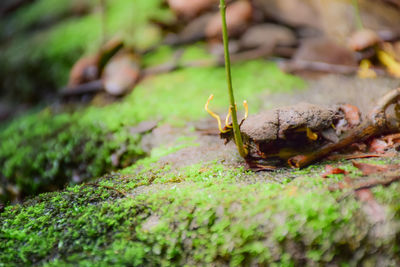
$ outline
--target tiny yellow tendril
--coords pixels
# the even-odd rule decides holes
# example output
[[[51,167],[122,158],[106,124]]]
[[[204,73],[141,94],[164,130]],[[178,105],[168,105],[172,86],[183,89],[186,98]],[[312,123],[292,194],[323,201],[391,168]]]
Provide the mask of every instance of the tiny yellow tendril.
[[[243,103],[243,105],[245,109],[245,115],[243,119],[244,120],[246,120],[248,116],[248,105],[246,100],[244,100]],[[229,112],[226,118],[225,123],[226,127],[228,128],[232,128],[232,127],[229,123],[229,119],[231,115],[231,110],[229,110]]]
[[[396,77],[400,77],[400,63],[395,60],[391,55],[382,50],[378,50],[377,53],[378,58],[382,63],[382,64],[386,66],[388,70],[392,75]]]
[[[226,117],[225,122],[225,127],[229,128],[233,128],[232,127],[229,123],[229,119],[231,115],[231,109],[229,109],[229,111]]]
[[[358,76],[361,78],[376,78],[377,76],[376,72],[372,69],[371,70],[372,63],[367,59],[363,59],[360,63],[359,68],[357,72]]]
[[[213,99],[214,95],[212,94],[211,94],[207,101],[205,105],[205,110],[213,117],[217,120],[219,129],[221,133],[225,133],[229,131],[230,130],[223,130],[221,125],[221,121],[220,117],[208,108],[209,102]]]
[[[246,100],[244,100],[243,103],[243,105],[245,109],[245,113],[244,120],[247,119],[248,115],[248,105]]]
[[[215,97],[213,96],[215,95],[211,94],[207,101],[205,105],[205,110],[213,117],[217,120],[219,129],[221,133],[225,133],[230,131],[229,129],[232,129],[232,125],[229,122],[229,120],[231,116],[232,111],[230,108],[226,117],[225,122],[225,127],[228,128],[227,130],[223,130],[222,127],[221,119],[220,119],[219,115],[218,115],[209,109],[209,106],[208,108],[210,101]],[[245,109],[245,115],[243,120],[247,119],[248,115],[248,105],[246,100],[242,102]]]
[[[307,136],[309,139],[314,141],[318,139],[318,135],[316,133],[312,132],[312,130],[307,127],[306,130]]]

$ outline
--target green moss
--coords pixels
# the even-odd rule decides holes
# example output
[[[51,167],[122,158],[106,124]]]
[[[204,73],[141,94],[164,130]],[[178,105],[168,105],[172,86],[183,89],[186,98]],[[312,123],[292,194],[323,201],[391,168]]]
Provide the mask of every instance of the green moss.
[[[148,53],[143,56],[142,61],[143,65],[146,67],[151,67],[166,63],[170,60],[172,59],[174,50],[169,46],[163,45],[159,47],[156,50],[151,53]]]
[[[173,21],[174,17],[170,10],[164,6],[161,5],[163,1],[159,0],[134,1],[126,0],[120,0],[116,1],[108,1],[109,8],[108,13],[107,30],[113,34],[118,33],[127,41],[128,45],[142,49],[144,49],[157,44],[161,37],[161,33],[149,24],[149,19],[155,19],[159,21],[166,22]]]
[[[198,43],[192,45],[186,46],[182,48],[183,52],[178,61],[178,64],[185,66],[185,64],[196,62],[203,62],[208,61],[211,65],[214,57],[207,51],[204,43]],[[156,50],[151,53],[145,54],[142,60],[144,67],[155,66],[169,62],[173,60],[175,50],[171,47],[166,45],[160,45]]]
[[[302,188],[293,183],[264,183],[248,184],[239,182],[248,174],[242,169],[229,169],[217,164],[205,163],[173,171],[185,178],[183,183],[170,182],[160,189],[146,191],[133,197],[123,197],[111,187],[92,186],[84,185],[71,187],[62,192],[44,194],[21,205],[6,208],[0,217],[0,262],[7,264],[28,265],[33,263],[48,266],[72,265],[77,264],[90,265],[98,261],[105,265],[186,265],[193,266],[213,264],[239,266],[255,264],[302,265],[321,265],[344,262],[362,263],[384,254],[386,263],[391,265],[399,258],[395,252],[396,238],[400,230],[394,227],[395,235],[377,237],[367,233],[373,227],[359,208],[359,204],[351,196],[337,203],[338,195],[330,192],[320,186]],[[133,181],[139,185],[147,179],[143,173],[137,176],[106,176],[99,183],[107,182],[120,190]],[[395,203],[398,187],[388,192],[392,197],[377,196],[385,204]],[[164,174],[160,173],[155,181],[163,178]],[[135,191],[125,187],[126,194]]]
[[[214,92],[215,98],[209,107],[226,111],[228,101],[226,92],[223,68],[209,67],[207,68],[189,68],[147,79],[142,83],[122,102],[102,108],[92,107],[81,113],[81,120],[86,121],[98,120],[111,129],[116,131],[122,125],[129,125],[153,118],[161,118],[167,122],[185,121],[198,119],[209,115],[204,111],[204,105],[209,95]],[[289,91],[294,87],[303,87],[303,80],[283,73],[272,63],[261,61],[252,61],[233,67],[234,80],[237,90],[238,99],[248,99],[250,112],[256,112],[261,105],[259,94],[268,88],[270,92]]]
[[[210,60],[214,58],[207,52],[203,43],[197,43],[199,44],[192,45],[188,47],[185,47],[185,49],[181,58],[180,63],[182,64],[194,62],[199,61]]]
[[[88,123],[79,120],[79,114],[65,114],[55,115],[50,112],[43,112],[38,114],[32,115],[16,120],[8,127],[0,132],[0,137],[2,141],[0,145],[0,164],[3,168],[1,177],[4,191],[6,185],[16,185],[22,196],[29,195],[62,187],[70,181],[80,182],[99,175],[118,166],[113,166],[111,160],[111,154],[125,145],[127,151],[119,160],[119,166],[129,165],[139,157],[144,156],[138,145],[141,136],[129,134],[128,128],[121,127],[120,132],[112,132],[108,128],[99,126],[99,120]],[[8,194],[3,191],[1,198],[4,200],[8,198]]]
[[[228,99],[226,90],[225,72],[223,68],[208,67],[206,68],[189,68],[158,76],[154,79],[149,79],[145,81],[136,88],[134,93],[130,95],[127,103],[133,105],[137,105],[143,102],[143,99],[147,99],[147,106],[137,110],[135,115],[141,118],[148,116],[150,114],[153,116],[168,116],[168,121],[173,121],[177,119],[197,119],[205,115],[204,105],[208,97],[212,92],[215,96],[213,101],[210,105],[210,108],[226,112],[228,105]],[[234,65],[232,70],[233,80],[237,102],[239,103],[245,99],[248,101],[250,112],[254,114],[263,104],[259,94],[266,91],[270,92],[282,92],[289,91],[293,88],[300,88],[304,86],[304,82],[298,78],[283,73],[272,63],[259,60]],[[149,93],[158,97],[149,98]],[[162,104],[159,104],[159,99],[163,99]]]
[[[165,122],[181,123],[207,116],[203,108],[204,104],[210,93],[215,93],[216,99],[210,106],[218,111],[218,107],[224,107],[225,93],[224,72],[223,68],[208,67],[210,68],[190,68],[155,77],[144,82],[122,101],[105,107],[91,107],[72,113],[53,114],[49,111],[33,114],[17,120],[0,130],[0,139],[5,140],[0,143],[0,164],[3,170],[2,180],[9,184],[16,184],[22,191],[22,195],[27,195],[51,189],[52,185],[57,188],[70,181],[73,176],[78,177],[78,181],[101,175],[113,169],[111,162],[111,155],[121,147],[126,148],[118,167],[125,167],[144,154],[139,147],[140,137],[129,134],[129,127],[144,121],[158,118]],[[255,111],[260,104],[257,95],[267,87],[274,91],[282,90],[287,91],[298,84],[303,84],[300,79],[281,73],[274,64],[261,61],[254,61],[234,66],[233,71],[238,90],[237,94],[242,100],[247,95],[251,110]]]
[[[4,36],[8,35],[9,36],[20,32],[24,32],[36,26],[40,26],[41,24],[50,23],[62,19],[63,16],[73,15],[73,9],[79,6],[90,8],[96,4],[96,1],[92,0],[87,0],[79,1],[63,0],[56,1],[50,0],[37,0],[36,3],[22,7],[9,17],[3,18],[0,21],[1,34]]]
[[[139,160],[134,164],[130,166],[119,171],[119,173],[124,174],[134,174],[140,169],[141,174],[145,173],[153,169],[158,169],[161,167],[156,164],[159,159],[187,147],[194,147],[200,145],[194,141],[194,137],[182,137],[176,139],[174,144],[167,146],[163,146],[157,147],[152,149],[151,153],[145,158]]]

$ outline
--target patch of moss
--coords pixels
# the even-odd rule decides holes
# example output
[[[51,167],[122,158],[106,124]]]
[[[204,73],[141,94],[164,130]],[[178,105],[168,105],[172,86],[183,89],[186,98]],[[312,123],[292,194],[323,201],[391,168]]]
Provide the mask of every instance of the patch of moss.
[[[26,195],[50,189],[55,184],[57,188],[70,181],[75,175],[78,181],[101,175],[113,169],[111,162],[111,155],[122,147],[126,148],[118,167],[123,167],[144,154],[139,147],[140,137],[129,135],[129,127],[144,121],[158,118],[165,122],[183,122],[200,118],[208,115],[203,109],[205,101],[211,92],[216,94],[215,103],[211,103],[212,108],[224,107],[225,93],[224,68],[207,67],[209,68],[190,68],[159,76],[149,79],[140,85],[128,96],[123,101],[104,107],[91,107],[72,113],[54,114],[48,111],[38,113],[23,117],[0,129],[0,139],[3,140],[0,146],[0,166],[2,166],[2,180],[15,185]],[[257,93],[263,91],[266,86],[274,90],[289,90],[297,84],[303,84],[300,79],[281,73],[274,64],[262,61],[254,61],[234,66],[233,71],[238,90],[238,96],[249,95],[248,99],[252,110],[256,109],[258,105]]]
[[[229,105],[226,86],[225,73],[224,68],[208,67],[202,68],[188,68],[176,71],[172,73],[160,75],[155,79],[150,79],[146,80],[136,88],[134,93],[129,96],[129,103],[133,104],[139,104],[149,93],[158,96],[150,99],[147,106],[137,111],[137,116],[143,117],[149,114],[167,116],[169,121],[180,119],[197,119],[205,115],[204,108],[205,103],[211,93],[215,95],[214,99],[210,104],[210,108],[226,112]],[[259,96],[261,92],[287,92],[294,88],[299,88],[304,87],[304,82],[299,78],[282,73],[274,63],[257,60],[239,64],[234,64],[232,71],[233,82],[237,101],[239,103],[247,99],[251,113],[256,113],[263,103]],[[161,105],[159,99],[164,99]],[[243,109],[240,104],[238,109]]]
[[[199,61],[212,60],[213,56],[207,52],[202,42],[195,44],[185,48],[181,58],[180,61],[181,64],[189,63]]]
[[[150,53],[147,53],[143,56],[142,61],[143,66],[148,67],[152,67],[163,64],[167,63],[168,61],[172,59],[174,51],[172,47],[164,45],[161,45],[154,51]]]
[[[204,104],[212,92],[215,97],[209,108],[226,111],[228,104],[228,99],[226,94],[225,73],[223,68],[213,67],[205,68],[188,68],[150,78],[138,85],[131,94],[126,97],[122,102],[102,108],[90,107],[81,115],[81,120],[90,121],[97,118],[110,128],[116,130],[122,125],[132,124],[153,118],[160,118],[167,122],[173,122],[179,120],[187,121],[201,118],[209,115],[204,110]],[[257,112],[262,103],[259,97],[259,93],[267,91],[271,92],[290,91],[294,88],[304,87],[304,83],[301,79],[281,72],[273,62],[257,61],[252,61],[233,66],[233,78],[238,101],[246,98],[249,103],[250,112]]]
[[[21,205],[7,207],[0,217],[0,262],[5,264],[51,266],[85,264],[90,265],[94,262],[101,262],[105,265],[185,265],[193,266],[213,264],[239,266],[259,264],[298,265],[319,265],[349,263],[353,265],[368,263],[395,264],[399,259],[396,249],[400,228],[393,228],[394,235],[373,235],[373,226],[359,208],[360,204],[351,196],[337,203],[338,194],[329,192],[321,185],[303,188],[293,183],[263,183],[249,184],[237,182],[247,175],[243,169],[229,169],[217,164],[205,163],[178,170],[185,179],[179,183],[159,180],[166,186],[158,188],[148,184],[150,190],[131,196],[137,189],[124,188],[129,197],[124,197],[111,187],[120,190],[130,183],[142,184],[148,179],[143,174],[136,176],[107,176],[100,180],[100,184],[108,180],[110,187],[82,185],[71,187],[62,192],[44,194]],[[389,192],[391,197],[381,195],[377,198],[384,204],[394,205],[398,187]],[[155,181],[163,178],[164,174],[160,173]]]
[[[1,19],[0,21],[1,37],[9,37],[17,33],[23,33],[33,28],[42,26],[43,27],[53,22],[57,22],[57,20],[62,20],[64,17],[73,16],[77,9],[89,9],[96,5],[96,1],[92,0],[74,1],[76,0],[61,0],[57,1],[47,0],[37,0],[36,3],[24,6],[9,16]]]
[[[77,183],[103,174],[117,167],[129,165],[144,154],[138,145],[140,140],[140,135],[130,135],[128,128],[121,127],[120,131],[114,132],[100,125],[98,120],[91,123],[86,123],[79,120],[79,114],[65,114],[55,115],[45,111],[38,114],[27,116],[17,120],[0,132],[0,163],[2,171],[0,176],[2,187],[1,199],[5,201],[11,197],[11,191],[5,189],[10,186],[19,192],[19,196],[22,197],[40,192],[51,191],[63,187],[66,183],[73,182]],[[126,151],[120,158],[116,166],[112,165],[111,154],[125,146]]]

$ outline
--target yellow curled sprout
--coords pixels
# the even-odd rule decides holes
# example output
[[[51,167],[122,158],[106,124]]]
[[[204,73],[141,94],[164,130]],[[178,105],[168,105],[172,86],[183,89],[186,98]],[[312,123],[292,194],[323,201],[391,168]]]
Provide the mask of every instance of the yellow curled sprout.
[[[244,100],[243,103],[243,105],[245,109],[245,113],[244,120],[247,119],[248,115],[248,104],[246,100]]]
[[[233,128],[232,127],[229,122],[229,119],[231,115],[231,111],[232,112],[230,108],[229,111],[226,117],[225,122],[225,127],[229,128]]]
[[[208,108],[210,101],[215,97],[213,96],[215,95],[211,94],[208,99],[205,105],[205,110],[213,117],[217,120],[219,129],[221,133],[225,133],[229,132],[232,127],[229,122],[232,110],[230,108],[229,111],[226,117],[225,122],[225,127],[229,129],[226,130],[222,129],[222,125],[221,121],[220,116],[215,113]],[[243,120],[247,119],[248,115],[248,105],[246,100],[242,102],[245,109],[245,115]]]
[[[213,117],[217,120],[219,129],[221,133],[225,133],[229,131],[230,130],[226,130],[224,131],[221,126],[221,121],[220,117],[208,108],[209,102],[213,99],[214,95],[212,94],[211,94],[207,101],[205,105],[205,110]]]
[[[388,53],[382,50],[378,50],[377,53],[378,58],[383,65],[385,65],[388,70],[389,73],[398,78],[400,77],[400,63],[395,60],[395,58]]]

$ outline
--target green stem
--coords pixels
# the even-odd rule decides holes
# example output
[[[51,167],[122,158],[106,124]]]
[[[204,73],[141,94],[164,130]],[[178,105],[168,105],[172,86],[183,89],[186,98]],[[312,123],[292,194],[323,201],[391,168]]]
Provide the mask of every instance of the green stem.
[[[106,0],[100,0],[100,10],[101,28],[101,36],[102,40],[101,41],[103,46],[106,42],[106,7]]]
[[[237,113],[235,101],[233,92],[231,75],[230,64],[230,59],[229,50],[228,43],[229,45],[228,37],[228,33],[226,21],[226,7],[225,0],[220,0],[220,10],[222,21],[222,28],[224,48],[225,60],[225,65],[228,89],[230,100],[230,105],[229,109],[231,110],[233,130],[234,134],[235,142],[237,146],[239,153],[242,157],[246,157],[247,155],[246,149],[244,147],[239,127],[237,119]]]
[[[356,24],[358,29],[360,30],[364,28],[363,25],[360,13],[359,5],[358,0],[353,0],[353,5],[355,10]]]

